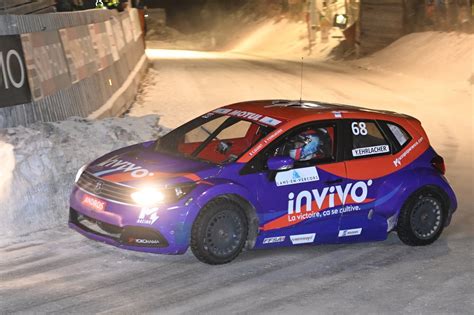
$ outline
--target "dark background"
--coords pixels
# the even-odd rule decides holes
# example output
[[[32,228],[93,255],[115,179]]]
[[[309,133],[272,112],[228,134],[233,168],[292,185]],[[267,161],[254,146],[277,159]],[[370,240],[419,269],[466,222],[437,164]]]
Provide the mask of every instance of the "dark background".
[[[167,25],[172,27],[184,33],[192,33],[210,29],[215,21],[212,20],[229,13],[237,9],[251,0],[228,0],[224,1],[220,0],[145,0],[145,5],[149,8],[163,8],[166,10],[167,20]]]

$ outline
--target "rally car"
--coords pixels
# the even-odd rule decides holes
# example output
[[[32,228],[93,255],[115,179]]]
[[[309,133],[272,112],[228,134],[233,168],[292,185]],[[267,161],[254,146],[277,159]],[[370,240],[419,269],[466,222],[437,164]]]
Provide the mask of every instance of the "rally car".
[[[378,111],[343,105],[305,101],[269,100],[237,103],[208,112],[175,129],[159,139],[123,148],[99,158],[79,170],[70,200],[69,226],[90,238],[127,249],[164,254],[182,254],[190,247],[197,259],[210,264],[222,264],[232,261],[244,249],[270,248],[308,244],[347,243],[385,240],[391,231],[396,231],[402,243],[415,246],[427,245],[435,241],[449,223],[457,205],[456,197],[446,178],[443,158],[434,151],[420,122],[413,117],[386,111]]]

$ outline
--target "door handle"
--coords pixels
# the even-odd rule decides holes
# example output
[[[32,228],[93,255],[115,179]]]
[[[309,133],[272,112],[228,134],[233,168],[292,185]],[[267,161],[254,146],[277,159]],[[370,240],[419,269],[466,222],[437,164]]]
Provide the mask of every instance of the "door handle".
[[[326,184],[332,184],[341,183],[343,180],[340,178],[338,179],[325,181]]]

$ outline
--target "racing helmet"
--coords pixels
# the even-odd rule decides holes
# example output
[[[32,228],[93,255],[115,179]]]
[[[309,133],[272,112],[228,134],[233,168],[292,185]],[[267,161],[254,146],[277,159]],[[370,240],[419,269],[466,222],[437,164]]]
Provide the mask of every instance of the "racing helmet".
[[[320,143],[321,143],[320,138],[314,130],[308,130],[303,132],[298,135],[293,143],[293,148],[289,150],[289,154],[291,158],[292,158],[296,161],[306,161],[310,160],[315,157],[319,149]]]

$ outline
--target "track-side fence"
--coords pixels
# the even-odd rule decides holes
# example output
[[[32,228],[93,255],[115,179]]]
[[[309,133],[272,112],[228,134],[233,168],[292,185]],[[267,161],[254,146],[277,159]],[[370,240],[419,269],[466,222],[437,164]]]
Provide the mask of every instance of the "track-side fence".
[[[62,120],[72,116],[86,117],[94,113],[98,116],[115,115],[124,110],[134,99],[140,79],[146,68],[146,61],[142,31],[137,10],[133,9],[120,13],[114,10],[92,10],[76,12],[43,14],[39,15],[0,15],[0,128],[29,124],[38,121],[53,121]]]

